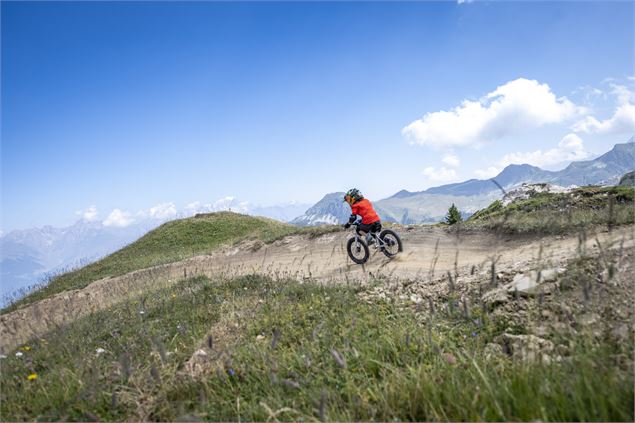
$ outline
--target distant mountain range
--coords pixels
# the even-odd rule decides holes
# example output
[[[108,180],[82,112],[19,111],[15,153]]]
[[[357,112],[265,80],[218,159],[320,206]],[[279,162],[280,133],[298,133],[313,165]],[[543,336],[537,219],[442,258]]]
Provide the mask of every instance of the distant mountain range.
[[[0,236],[0,275],[2,282],[0,289],[0,305],[8,296],[33,285],[43,282],[47,275],[58,273],[76,267],[85,265],[109,254],[134,241],[167,220],[191,216],[196,213],[232,210],[241,213],[268,217],[287,222],[305,212],[311,205],[292,202],[271,206],[259,206],[230,197],[226,197],[209,204],[193,203],[184,210],[168,219],[145,218],[125,227],[105,226],[102,222],[81,220],[70,226],[62,228],[47,226],[22,230],[15,230]]]
[[[550,171],[526,164],[506,166],[496,177],[486,180],[471,179],[464,182],[444,185],[418,192],[400,191],[390,197],[374,202],[375,207],[384,221],[408,224],[413,223],[430,223],[442,220],[450,205],[454,203],[464,216],[468,216],[499,198],[506,192],[525,183],[539,183],[543,182],[562,186],[579,185],[617,185],[621,176],[635,169],[635,137],[626,143],[616,144],[612,150],[592,160],[573,162],[560,171]],[[311,226],[329,223],[344,223],[350,214],[350,208],[342,202],[343,193],[334,193],[327,195],[303,215],[293,220],[294,224]]]
[[[19,289],[41,282],[47,274],[55,273],[85,264],[113,252],[138,238],[161,223],[157,220],[147,220],[142,223],[123,227],[105,226],[100,222],[92,222],[81,220],[66,228],[46,227],[12,231],[0,238],[0,249],[1,253],[0,268],[2,282],[1,293],[3,297]]]

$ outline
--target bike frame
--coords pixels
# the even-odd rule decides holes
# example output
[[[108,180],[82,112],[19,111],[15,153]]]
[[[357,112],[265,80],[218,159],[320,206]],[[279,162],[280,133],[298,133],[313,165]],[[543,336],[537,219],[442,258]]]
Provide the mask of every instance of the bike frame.
[[[385,243],[379,236],[379,233],[369,232],[370,236],[375,240],[374,247],[375,249],[380,248],[384,248],[386,244]],[[356,222],[351,224],[351,225],[354,229],[354,237],[356,240],[356,242],[359,242],[362,237],[359,233],[359,227],[357,222]]]

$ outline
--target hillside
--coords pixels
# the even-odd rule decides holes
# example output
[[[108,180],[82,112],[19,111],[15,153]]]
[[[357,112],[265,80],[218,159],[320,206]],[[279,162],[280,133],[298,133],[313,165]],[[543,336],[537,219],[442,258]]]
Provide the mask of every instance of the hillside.
[[[76,270],[55,277],[47,284],[11,305],[2,311],[5,312],[63,291],[82,288],[92,282],[102,278],[122,275],[140,269],[181,260],[198,255],[207,254],[224,245],[228,245],[241,240],[256,239],[268,243],[287,235],[298,233],[321,233],[330,229],[303,229],[270,219],[250,216],[229,212],[216,212],[168,222],[149,232],[131,244],[96,262]]]
[[[494,231],[469,231],[459,234],[454,227],[400,227],[407,250],[392,262],[375,255],[367,267],[352,266],[339,247],[347,234],[338,232],[318,236],[292,235],[261,248],[254,239],[202,256],[100,281],[1,316],[3,389],[0,413],[3,421],[46,420],[83,421],[295,420],[346,421],[374,420],[445,421],[517,420],[568,421],[633,421],[633,293],[635,241],[631,225],[622,230],[588,232],[588,240],[577,236],[506,237]],[[203,216],[232,222],[245,225],[241,216]],[[165,240],[158,242],[145,245],[157,249]],[[33,330],[34,337],[22,337]]]
[[[353,421],[366,420],[457,421],[462,420],[633,421],[633,371],[635,251],[632,210],[634,191],[631,187],[585,187],[566,192],[550,192],[546,185],[528,186],[513,191],[460,226],[394,226],[404,240],[405,252],[392,261],[376,253],[365,266],[352,265],[342,248],[350,232],[335,227],[300,229],[277,222],[230,213],[214,213],[165,224],[100,262],[66,275],[16,308],[0,314],[0,367],[3,377],[0,412],[3,421],[46,420],[84,421],[287,420]],[[529,221],[548,222],[565,215],[555,236],[547,225],[524,226]],[[98,277],[121,274],[89,283]]]
[[[62,227],[47,226],[13,230],[6,233],[0,233],[0,276],[3,282],[0,286],[0,307],[4,306],[12,299],[22,296],[32,287],[48,280],[53,276],[89,264],[114,252],[136,240],[148,232],[169,220],[188,218],[198,213],[208,213],[231,210],[244,214],[270,218],[284,222],[288,222],[305,212],[311,205],[294,202],[289,202],[271,206],[261,206],[231,197],[225,197],[205,205],[195,201],[183,210],[176,212],[176,207],[167,209],[177,214],[155,212],[143,212],[130,224],[123,226],[108,224],[94,216],[87,219],[83,217],[71,225]]]
[[[620,178],[619,185],[634,186],[635,186],[635,170],[624,175]]]
[[[527,184],[511,191],[500,200],[496,200],[486,208],[475,213],[465,223],[465,228],[495,229],[510,233],[562,233],[574,230],[587,230],[596,225],[604,225],[611,227],[635,223],[635,188],[627,186],[601,187],[594,186],[574,188],[563,192],[549,190],[558,187],[545,184]]]

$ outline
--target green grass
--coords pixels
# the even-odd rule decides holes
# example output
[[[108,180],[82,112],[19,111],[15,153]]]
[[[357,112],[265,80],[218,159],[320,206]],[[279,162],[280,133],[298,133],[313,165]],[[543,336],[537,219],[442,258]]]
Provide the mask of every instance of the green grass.
[[[576,340],[576,348],[567,360],[549,365],[516,362],[507,357],[485,358],[484,347],[500,333],[500,324],[485,317],[483,323],[440,313],[428,321],[396,303],[381,301],[369,304],[358,299],[359,287],[313,285],[253,276],[230,281],[201,278],[186,280],[151,295],[95,313],[23,346],[20,359],[11,354],[0,362],[3,380],[0,405],[1,421],[46,420],[150,420],[167,421],[195,418],[217,421],[258,420],[349,420],[472,421],[488,420],[633,421],[633,374],[614,365],[611,357],[621,346],[588,342],[582,332]],[[226,320],[226,336],[212,340],[213,350],[229,352],[218,363],[218,368],[196,379],[179,372],[190,355],[204,343],[209,330],[236,309],[257,313],[238,328]],[[96,355],[96,348],[105,348],[105,354]],[[37,374],[36,380],[27,380],[29,374]],[[473,310],[472,319],[480,315]]]
[[[504,207],[499,199],[471,216],[463,225],[467,228],[494,229],[509,233],[516,233],[557,234],[600,226],[616,226],[635,223],[635,188],[626,186],[604,187],[589,186],[575,189],[570,193],[539,193],[529,199],[516,201]]]
[[[290,234],[304,234],[315,236],[340,229],[338,225],[313,228],[301,228],[266,218],[248,216],[230,212],[220,212],[198,215],[194,217],[168,222],[149,232],[133,243],[96,262],[76,270],[54,277],[49,283],[3,309],[1,313],[10,312],[23,305],[37,301],[63,291],[83,288],[92,282],[105,277],[122,275],[137,270],[157,265],[178,261],[198,255],[209,253],[222,246],[248,239],[260,240],[267,244]]]

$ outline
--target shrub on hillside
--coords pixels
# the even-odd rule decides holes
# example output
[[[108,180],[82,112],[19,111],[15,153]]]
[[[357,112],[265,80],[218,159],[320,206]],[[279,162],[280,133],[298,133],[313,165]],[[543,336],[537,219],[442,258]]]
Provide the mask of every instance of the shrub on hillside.
[[[450,225],[460,222],[463,220],[459,211],[455,204],[453,203],[450,207],[447,214],[445,218],[446,223]]]

